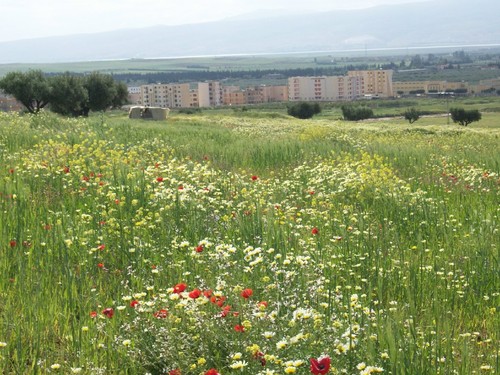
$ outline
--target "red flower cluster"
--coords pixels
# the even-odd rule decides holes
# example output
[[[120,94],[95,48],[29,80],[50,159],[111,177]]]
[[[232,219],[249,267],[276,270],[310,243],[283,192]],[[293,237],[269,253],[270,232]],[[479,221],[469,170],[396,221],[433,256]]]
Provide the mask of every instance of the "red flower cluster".
[[[253,290],[249,288],[246,288],[248,289],[244,289],[241,293],[241,296],[246,299],[248,299],[251,295],[252,297],[253,291]]]
[[[189,293],[189,297],[193,299],[196,299],[200,297],[202,292],[199,289],[195,289]]]
[[[243,332],[245,331],[245,327],[242,325],[235,325],[234,328],[235,331],[238,332]]]
[[[102,311],[102,314],[109,318],[112,318],[114,314],[114,312],[113,308],[107,308]]]
[[[183,292],[184,292],[187,287],[188,286],[184,283],[179,283],[174,286],[174,288],[173,292],[179,294]]]
[[[168,311],[165,309],[161,309],[153,314],[154,317],[159,319],[163,319],[167,317],[168,315]]]
[[[317,359],[313,358],[310,359],[310,370],[312,374],[317,375],[322,375],[327,374],[330,368],[330,364],[331,362],[330,357],[326,356],[322,356]]]
[[[206,371],[204,375],[220,375],[218,371],[215,369],[213,368],[211,369],[207,371]]]

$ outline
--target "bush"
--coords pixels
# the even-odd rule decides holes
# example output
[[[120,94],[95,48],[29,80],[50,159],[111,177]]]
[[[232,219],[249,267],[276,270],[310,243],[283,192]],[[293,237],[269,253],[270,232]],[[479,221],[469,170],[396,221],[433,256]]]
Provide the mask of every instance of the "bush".
[[[416,121],[420,118],[420,112],[416,109],[412,107],[413,108],[408,108],[403,114],[405,119],[411,124]]]
[[[371,108],[364,106],[357,106],[345,105],[341,107],[341,108],[344,119],[350,121],[355,121],[367,119],[373,117],[373,111]]]
[[[463,126],[467,126],[469,124],[473,122],[478,121],[481,119],[481,113],[476,109],[470,110],[466,110],[462,108],[451,108],[450,111],[451,116],[454,123],[458,123]]]
[[[313,103],[301,102],[288,107],[287,113],[292,116],[301,119],[307,119],[312,118],[315,114],[319,114],[321,112],[321,108],[318,103]]]

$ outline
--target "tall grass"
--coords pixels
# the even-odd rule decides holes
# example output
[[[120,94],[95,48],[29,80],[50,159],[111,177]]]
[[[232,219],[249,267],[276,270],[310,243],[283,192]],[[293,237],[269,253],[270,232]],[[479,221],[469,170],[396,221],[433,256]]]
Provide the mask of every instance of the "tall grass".
[[[190,116],[175,115],[166,123],[142,123],[115,116],[68,120],[45,114],[40,117],[5,115],[0,116],[0,253],[0,370],[6,374],[82,373],[93,374],[204,374],[215,368],[221,374],[241,373],[250,374],[311,373],[309,359],[326,355],[332,358],[329,373],[463,374],[499,371],[499,196],[499,128],[472,129],[441,124],[408,125],[401,121],[352,124],[325,119],[302,121],[279,116],[241,116],[215,113]]]

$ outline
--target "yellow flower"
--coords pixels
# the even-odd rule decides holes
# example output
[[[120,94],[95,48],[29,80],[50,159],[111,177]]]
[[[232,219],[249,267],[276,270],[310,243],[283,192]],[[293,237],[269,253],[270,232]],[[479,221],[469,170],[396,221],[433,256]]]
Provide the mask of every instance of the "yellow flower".
[[[199,366],[200,365],[204,365],[206,363],[206,359],[202,357],[200,358],[199,358],[197,362]]]

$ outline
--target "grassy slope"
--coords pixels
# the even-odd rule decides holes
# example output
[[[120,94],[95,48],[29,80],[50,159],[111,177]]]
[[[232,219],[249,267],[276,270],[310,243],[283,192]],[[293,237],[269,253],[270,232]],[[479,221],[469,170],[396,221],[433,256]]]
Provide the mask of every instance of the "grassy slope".
[[[307,361],[309,357],[330,354],[337,369],[356,374],[359,362],[377,365],[394,374],[469,373],[487,365],[498,371],[498,249],[498,176],[500,172],[499,148],[500,119],[497,113],[487,114],[484,120],[467,128],[445,124],[443,118],[425,118],[411,126],[402,120],[349,123],[336,120],[334,112],[305,122],[265,111],[213,110],[190,116],[174,113],[166,123],[131,121],[120,111],[86,120],[65,120],[52,116],[16,118],[2,115],[0,122],[2,175],[1,266],[0,293],[4,302],[0,309],[0,343],[0,367],[7,373],[47,373],[53,364],[60,364],[63,374],[81,366],[87,374],[100,368],[110,373],[126,370],[131,374],[182,368],[185,373],[196,362],[200,372],[216,366],[222,374],[241,373],[230,368],[232,353],[242,352],[252,374],[263,368],[245,349],[253,344],[280,358]],[[221,289],[241,315],[228,322],[251,324],[246,335],[236,337],[233,328],[206,318],[205,305],[185,313],[166,299],[169,311],[182,321],[152,319],[152,313],[134,315],[122,298],[140,290],[149,295],[140,299],[162,308],[148,288],[165,294],[177,282],[213,288],[222,279],[228,286]],[[272,326],[255,318],[250,307],[231,295],[251,286],[258,299],[267,299],[270,311],[283,305]],[[212,258],[210,249],[198,256],[174,249],[184,240],[196,245],[203,237],[216,244],[233,243],[239,250],[224,261]],[[293,264],[289,266],[264,253],[267,261],[248,272],[242,272],[248,261],[240,254],[247,246],[275,249]],[[297,306],[321,314],[294,326],[291,311]],[[297,337],[299,327],[307,336],[285,350],[277,350],[278,339]],[[346,349],[341,335],[347,329],[356,330],[357,350]],[[156,176],[165,176],[165,190],[173,196],[158,196]],[[116,317],[107,320],[100,311],[114,306]],[[178,185],[186,186],[185,206],[179,201]],[[278,333],[268,344],[261,335],[270,329]],[[90,172],[103,173],[101,188]],[[285,369],[268,357],[268,368]],[[199,192],[207,183],[214,196]],[[319,228],[320,237],[310,237],[312,227]],[[309,373],[307,364],[298,366],[298,373]],[[162,331],[166,325],[177,334],[171,336]],[[100,317],[95,321],[88,315],[93,309]],[[161,274],[158,278],[151,273],[152,266]],[[347,354],[335,354],[335,350],[347,350]],[[295,262],[305,256],[301,267]]]

